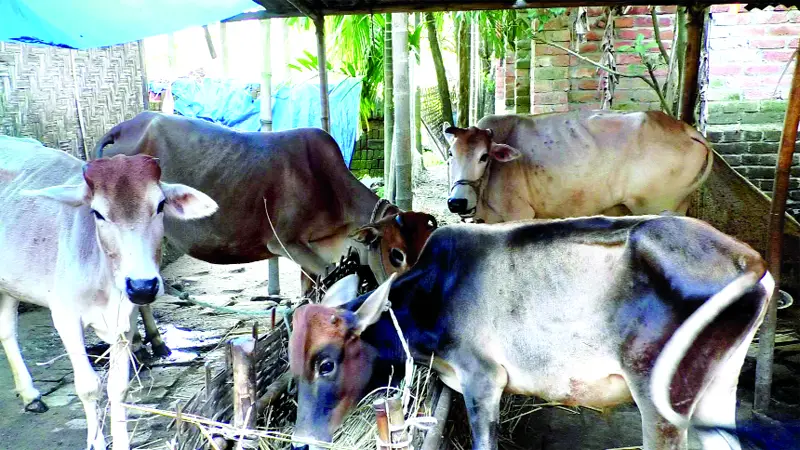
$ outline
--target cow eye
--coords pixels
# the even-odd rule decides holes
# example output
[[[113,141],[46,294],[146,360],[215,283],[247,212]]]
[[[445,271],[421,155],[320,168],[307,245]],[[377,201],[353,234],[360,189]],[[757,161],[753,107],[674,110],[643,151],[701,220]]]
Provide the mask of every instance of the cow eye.
[[[335,369],[335,364],[331,359],[326,359],[319,363],[318,372],[320,376],[327,376],[331,374]]]
[[[486,162],[488,159],[488,153],[486,154],[484,154],[481,156],[479,161],[482,162]]]
[[[101,221],[105,221],[106,220],[102,214],[101,214],[97,211],[93,209],[92,208],[91,212],[97,220]]]
[[[165,200],[162,200],[158,205],[156,214],[160,214],[161,213],[164,211],[165,204]]]
[[[390,263],[396,268],[400,268],[405,261],[405,254],[401,251],[395,248],[392,248],[389,255]]]

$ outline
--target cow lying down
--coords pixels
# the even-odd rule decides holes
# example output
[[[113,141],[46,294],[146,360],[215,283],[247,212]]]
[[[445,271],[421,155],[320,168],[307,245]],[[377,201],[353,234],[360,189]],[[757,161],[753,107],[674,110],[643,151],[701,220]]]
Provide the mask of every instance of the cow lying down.
[[[353,280],[343,279],[329,291],[322,304],[307,305],[296,310],[290,346],[290,369],[298,380],[298,414],[294,445],[329,439],[345,415],[368,391],[385,384],[391,373],[402,374],[405,355],[386,309],[389,301],[417,362],[430,363],[448,386],[464,394],[476,449],[496,449],[500,399],[503,392],[532,395],[571,405],[606,407],[635,400],[641,413],[644,450],[685,449],[690,424],[735,427],[736,385],[746,351],[764,315],[774,282],[758,252],[698,220],[677,216],[642,216],[619,218],[601,217],[494,225],[459,225],[440,228],[432,234],[416,265],[404,275],[391,278],[370,294],[355,298]],[[738,448],[738,443],[725,433],[700,432],[704,448]]]
[[[158,264],[165,215],[181,220],[205,217],[217,209],[216,203],[203,193],[182,184],[169,184],[160,181],[160,168],[156,160],[148,156],[120,156],[92,161],[87,164],[61,151],[46,148],[36,141],[0,136],[0,303],[0,337],[14,377],[16,389],[28,412],[43,412],[47,410],[22,358],[17,339],[17,305],[21,301],[47,307],[73,367],[75,390],[85,409],[88,432],[87,448],[105,450],[106,443],[102,430],[102,416],[98,416],[101,381],[93,369],[84,349],[84,328],[91,326],[100,338],[111,344],[107,389],[110,406],[111,432],[115,450],[129,449],[124,402],[129,382],[130,340],[137,306],[152,303],[163,290]]]

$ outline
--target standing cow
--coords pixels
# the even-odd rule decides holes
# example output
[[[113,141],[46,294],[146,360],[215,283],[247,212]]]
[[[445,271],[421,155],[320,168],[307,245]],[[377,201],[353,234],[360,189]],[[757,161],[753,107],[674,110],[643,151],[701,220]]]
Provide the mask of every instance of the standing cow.
[[[485,117],[478,122],[478,126],[465,129],[446,126],[444,131],[450,142],[452,188],[447,203],[451,212],[489,224],[523,219],[576,217],[593,215],[658,214],[665,210],[685,214],[689,204],[689,196],[702,185],[712,169],[713,151],[700,133],[688,125],[660,112],[577,111],[533,116],[495,115]]]
[[[464,395],[473,437],[473,449],[497,449],[500,398],[503,392],[531,395],[566,404],[606,407],[634,400],[641,412],[644,450],[685,450],[689,425],[695,423],[712,427],[699,434],[704,449],[728,449],[728,442],[713,426],[735,427],[737,380],[750,343],[765,314],[774,283],[763,259],[753,249],[697,220],[679,216],[648,216],[624,218],[590,218],[494,225],[457,225],[440,228],[431,236],[414,268],[395,280],[393,276],[372,293],[355,298],[356,283],[346,279],[333,286],[321,304],[302,306],[295,311],[289,349],[290,369],[298,381],[298,409],[294,448],[307,448],[315,441],[328,441],[345,416],[367,392],[402,378],[406,353],[387,309],[390,305],[416,362],[436,369],[444,383]]]
[[[328,265],[337,261],[351,242],[347,237],[358,228],[399,211],[396,207],[384,201],[355,178],[344,163],[339,147],[330,135],[322,130],[310,128],[268,133],[236,131],[202,120],[144,112],[131,119],[116,125],[97,142],[95,157],[107,155],[149,155],[159,159],[165,180],[193,185],[210,195],[219,204],[219,213],[204,219],[188,222],[166,219],[164,228],[168,239],[181,251],[201,260],[216,264],[233,264],[253,262],[277,256],[292,258],[311,276],[321,275]],[[161,340],[149,309],[142,310],[148,340],[152,342],[154,353],[161,355],[170,352]],[[310,286],[304,276],[304,293]]]
[[[156,160],[148,156],[118,157],[96,160],[87,164],[63,152],[43,147],[38,142],[0,136],[0,293],[0,337],[14,376],[15,386],[28,412],[43,412],[47,410],[23,360],[17,341],[17,307],[20,300],[50,308],[53,322],[72,364],[76,392],[84,406],[88,428],[87,447],[98,450],[107,448],[97,407],[101,383],[84,350],[84,327],[91,326],[100,338],[111,344],[107,391],[110,404],[111,433],[116,450],[129,448],[125,410],[122,405],[129,385],[130,340],[136,305],[149,305],[163,290],[158,264],[165,216],[178,220],[195,219],[212,215],[217,208],[215,202],[201,192],[182,184],[170,184],[160,181],[160,169]]]

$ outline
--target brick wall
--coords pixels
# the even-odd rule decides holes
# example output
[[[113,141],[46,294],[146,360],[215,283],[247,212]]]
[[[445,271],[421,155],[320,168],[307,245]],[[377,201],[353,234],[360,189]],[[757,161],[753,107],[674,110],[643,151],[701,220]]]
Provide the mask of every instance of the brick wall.
[[[595,67],[555,47],[535,42],[533,52],[535,56],[533,75],[533,113],[557,112],[579,109],[598,109],[601,104],[601,94],[598,90],[598,75]],[[613,109],[624,110],[644,110],[659,109],[658,97],[641,79],[621,78],[615,90]],[[653,41],[652,20],[647,6],[630,7],[627,14],[615,17],[615,48],[632,44],[638,34],[643,34],[646,43]],[[600,61],[601,44],[606,22],[602,7],[590,7],[587,11],[590,29],[585,42],[580,46],[579,53],[595,61]],[[545,39],[569,48],[570,34],[568,28],[568,16],[563,16],[545,23],[543,35]],[[669,50],[673,34],[674,6],[660,6],[656,9],[665,47]],[[644,72],[644,66],[638,64],[638,56],[618,51],[616,55],[617,70],[624,73],[635,71]],[[666,71],[662,69],[655,72],[662,82]],[[651,52],[659,52],[654,47]]]
[[[708,105],[708,122],[707,135],[714,147],[732,167],[769,195],[773,188],[774,172],[792,71],[791,65],[780,83],[779,78],[797,46],[800,33],[800,11],[778,7],[774,9],[746,11],[739,5],[719,5],[713,7],[709,23],[709,76],[707,93]],[[790,213],[796,216],[800,215],[800,178],[799,155],[795,155],[787,207]]]
[[[370,127],[369,131],[364,131],[360,138],[356,143],[353,157],[351,161],[350,168],[356,177],[360,178],[366,175],[373,177],[383,177],[384,159],[383,154],[384,138],[383,119],[372,119],[368,122]]]

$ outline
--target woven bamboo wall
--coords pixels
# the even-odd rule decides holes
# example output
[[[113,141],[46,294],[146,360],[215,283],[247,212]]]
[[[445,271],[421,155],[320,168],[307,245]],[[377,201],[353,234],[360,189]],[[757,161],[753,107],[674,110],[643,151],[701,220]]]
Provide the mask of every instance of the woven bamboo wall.
[[[142,88],[143,75],[138,43],[132,43],[92,50],[74,50],[32,45],[0,42],[0,134],[35,138],[48,147],[61,149],[84,159],[84,148],[90,153],[97,139],[115,124],[133,117],[143,109]]]

